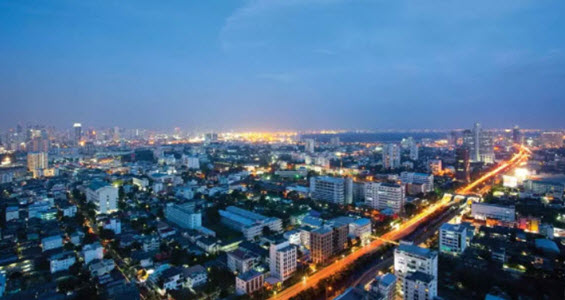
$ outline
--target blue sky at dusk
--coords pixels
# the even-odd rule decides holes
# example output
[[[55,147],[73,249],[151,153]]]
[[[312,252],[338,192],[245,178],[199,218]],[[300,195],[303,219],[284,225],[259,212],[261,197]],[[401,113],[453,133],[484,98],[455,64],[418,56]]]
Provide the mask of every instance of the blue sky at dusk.
[[[518,124],[525,128],[564,128],[565,101],[565,1],[357,1],[353,0],[163,1],[55,1],[0,1],[0,128],[14,127],[17,122],[70,127],[74,121],[89,126],[111,126],[167,129],[177,126],[198,129],[303,129],[464,128],[479,120],[487,127],[507,127]]]

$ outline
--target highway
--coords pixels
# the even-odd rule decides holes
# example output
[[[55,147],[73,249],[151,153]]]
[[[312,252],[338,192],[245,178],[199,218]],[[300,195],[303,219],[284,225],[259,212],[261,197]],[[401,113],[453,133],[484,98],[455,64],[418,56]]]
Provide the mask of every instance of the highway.
[[[341,271],[363,255],[373,252],[386,243],[385,240],[397,241],[411,233],[419,226],[426,221],[431,215],[450,204],[452,197],[443,197],[442,199],[415,216],[401,224],[399,227],[383,235],[378,239],[324,268],[309,277],[305,281],[297,283],[282,291],[273,295],[272,299],[290,299],[306,289],[316,286],[319,281]],[[497,167],[480,177],[480,178],[457,190],[457,194],[471,194],[474,189],[495,176],[500,174],[510,168],[517,166],[528,158],[530,150],[522,146],[518,146],[519,150],[510,160],[500,163]]]

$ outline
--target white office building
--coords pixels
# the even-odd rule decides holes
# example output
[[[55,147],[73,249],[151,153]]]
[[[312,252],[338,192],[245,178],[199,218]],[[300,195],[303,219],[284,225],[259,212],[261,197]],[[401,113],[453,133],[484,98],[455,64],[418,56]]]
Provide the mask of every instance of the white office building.
[[[101,181],[93,181],[88,187],[86,191],[86,195],[87,201],[94,203],[96,207],[96,212],[99,214],[109,214],[117,211],[118,209],[117,205],[118,201],[118,188]]]
[[[365,184],[365,201],[366,205],[374,209],[381,210],[389,209],[396,213],[402,212],[405,202],[405,189],[404,185],[392,183],[387,183],[369,182]]]
[[[343,178],[324,176],[319,176],[310,178],[310,191],[312,199],[322,201],[338,204],[348,204],[352,202],[353,196],[353,182],[351,178]]]
[[[456,255],[463,253],[466,248],[467,244],[467,227],[461,224],[453,224],[445,223],[440,227],[439,236],[439,251],[443,253],[451,254]]]
[[[174,223],[180,227],[184,229],[194,229],[202,226],[202,217],[201,212],[196,212],[194,203],[177,204],[169,203],[165,209],[165,218],[169,221]]]
[[[297,261],[297,253],[296,246],[292,245],[286,240],[282,240],[282,241],[270,244],[270,272],[271,276],[283,281],[287,279],[296,271]]]

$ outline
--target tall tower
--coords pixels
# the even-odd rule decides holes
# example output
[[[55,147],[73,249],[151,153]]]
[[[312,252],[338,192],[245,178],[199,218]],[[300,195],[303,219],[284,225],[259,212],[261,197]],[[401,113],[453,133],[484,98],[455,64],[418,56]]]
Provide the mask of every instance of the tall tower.
[[[73,140],[76,145],[78,145],[82,138],[82,127],[81,123],[74,123],[73,128]]]
[[[465,145],[456,149],[456,166],[455,164],[456,172],[456,180],[466,183],[470,181],[470,167],[469,154],[469,150]]]
[[[523,140],[522,135],[520,129],[518,125],[515,125],[512,132],[512,139],[513,143],[521,145],[522,143],[523,145]]]
[[[480,142],[481,126],[478,122],[474,124],[473,133],[474,146],[472,150],[472,160],[476,162],[481,161],[480,152]]]

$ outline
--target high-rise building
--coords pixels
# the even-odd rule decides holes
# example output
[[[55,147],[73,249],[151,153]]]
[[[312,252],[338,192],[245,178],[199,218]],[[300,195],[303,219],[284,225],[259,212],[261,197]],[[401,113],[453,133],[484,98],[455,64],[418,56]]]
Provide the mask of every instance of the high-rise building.
[[[332,234],[333,238],[333,244],[332,246],[334,254],[336,254],[346,249],[347,247],[347,237],[349,233],[349,226],[347,223],[337,222],[333,222],[335,223],[331,225],[333,232]]]
[[[480,134],[482,130],[481,127],[480,123],[475,123],[474,126],[472,133],[473,135],[473,143],[474,147],[472,149],[472,159],[476,162],[480,162]]]
[[[270,245],[270,270],[271,276],[283,281],[287,279],[296,271],[297,261],[297,253],[296,246],[291,244],[286,240],[281,240],[276,242],[275,242]]]
[[[438,256],[436,252],[426,248],[422,248],[415,245],[402,242],[394,251],[394,266],[395,274],[399,280],[399,290],[403,294],[405,290],[405,278],[412,273],[419,272],[432,276],[435,280],[434,289],[437,290],[438,262]]]
[[[80,142],[82,138],[82,124],[80,123],[74,123],[73,128],[73,141],[75,145],[78,145]]]
[[[467,244],[467,227],[460,224],[455,224],[445,223],[440,227],[439,238],[439,251],[443,253],[451,254],[456,255],[463,253],[466,248]]]
[[[315,151],[315,140],[313,139],[305,139],[305,152],[312,153],[316,152]]]
[[[463,133],[463,138],[464,146],[468,147],[470,154],[470,158],[471,162],[494,163],[494,141],[492,133],[488,131],[482,130],[480,123],[475,123],[474,127],[472,131],[466,129]]]
[[[337,136],[333,137],[330,140],[330,144],[333,146],[339,146],[340,144],[340,138]]]
[[[385,144],[387,145],[383,145],[382,152],[382,160],[384,168],[389,169],[395,169],[400,167],[400,147],[396,144]]]
[[[391,209],[395,214],[402,212],[405,204],[405,186],[401,184],[389,183],[369,182],[365,184],[365,203],[370,207],[379,210]]]
[[[563,133],[559,132],[542,132],[540,138],[541,145],[545,147],[552,148],[556,148],[563,147]]]
[[[331,227],[324,226],[314,230],[310,232],[310,248],[312,260],[315,264],[325,263],[334,253],[333,248],[333,231]]]
[[[449,146],[451,146],[453,147],[457,145],[458,139],[458,135],[457,131],[451,131],[448,136],[448,140]]]
[[[205,135],[205,142],[217,142],[218,140],[218,134],[216,133],[208,133],[206,134]]]
[[[523,143],[523,136],[518,125],[515,125],[512,131],[512,142],[515,144],[522,145]]]
[[[31,152],[27,154],[27,162],[28,170],[33,173],[34,178],[36,178],[42,176],[44,170],[49,168],[48,167],[48,154],[44,152]]]
[[[419,147],[417,143],[413,142],[410,146],[409,152],[409,156],[411,160],[417,161],[419,157]]]
[[[432,174],[436,175],[440,175],[441,174],[443,169],[442,166],[442,160],[438,159],[431,159],[433,160],[429,160],[428,164],[429,170]]]
[[[319,176],[310,178],[310,191],[312,199],[339,204],[347,204],[352,203],[353,193],[353,180],[350,178],[341,178],[325,176]]]
[[[463,146],[456,149],[456,161],[455,165],[456,173],[456,178],[457,180],[465,183],[470,182],[470,165],[469,148],[464,146]]]
[[[480,135],[479,145],[480,147],[480,157],[479,155],[480,162],[487,163],[494,163],[495,159],[494,148],[494,137],[492,133],[493,132],[486,131],[482,131]]]

